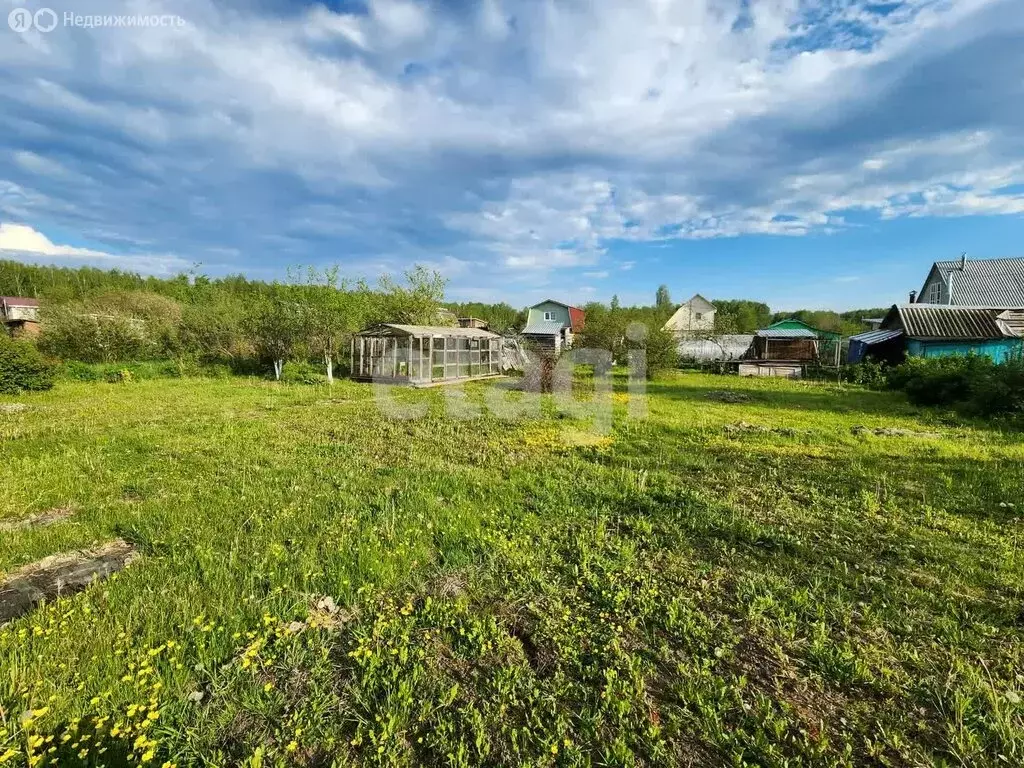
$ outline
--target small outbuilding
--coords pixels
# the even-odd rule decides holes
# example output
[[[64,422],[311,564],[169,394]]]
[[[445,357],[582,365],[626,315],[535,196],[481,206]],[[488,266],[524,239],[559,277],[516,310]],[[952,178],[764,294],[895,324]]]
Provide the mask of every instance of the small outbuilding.
[[[426,386],[498,376],[502,375],[502,336],[484,329],[468,327],[426,326],[381,323],[365,329],[354,336],[351,347],[351,378],[358,380]]]
[[[34,298],[2,296],[0,300],[0,321],[11,336],[17,337],[22,336],[33,337],[38,335],[40,327],[39,320],[39,302]]]

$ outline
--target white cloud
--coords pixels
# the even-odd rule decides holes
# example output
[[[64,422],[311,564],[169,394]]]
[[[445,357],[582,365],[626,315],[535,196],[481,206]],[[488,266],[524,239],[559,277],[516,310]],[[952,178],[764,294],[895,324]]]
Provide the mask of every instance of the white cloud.
[[[27,257],[32,260],[65,260],[114,268],[129,269],[154,274],[169,274],[188,267],[187,263],[177,257],[167,256],[114,254],[94,249],[55,244],[43,234],[28,226],[10,223],[0,223],[0,253],[9,256]]]
[[[882,218],[1022,213],[1021,196],[1007,190],[1024,183],[1023,105],[1017,97],[1024,19],[1011,0],[913,0],[882,12],[869,2],[607,0],[599,4],[485,0],[469,11],[409,0],[370,0],[366,13],[337,12],[321,5],[274,15],[272,4],[247,7],[201,0],[182,0],[172,8],[156,0],[97,0],[90,13],[173,12],[189,20],[186,28],[56,29],[44,41],[5,36],[0,57],[6,100],[0,125],[0,215],[17,221],[58,223],[62,231],[110,233],[152,251],[193,255],[237,253],[232,268],[264,269],[301,260],[399,268],[413,260],[431,260],[458,281],[469,281],[483,264],[498,280],[543,281],[552,270],[627,271],[633,263],[607,264],[612,244],[762,234],[794,236],[843,229],[850,211]]]

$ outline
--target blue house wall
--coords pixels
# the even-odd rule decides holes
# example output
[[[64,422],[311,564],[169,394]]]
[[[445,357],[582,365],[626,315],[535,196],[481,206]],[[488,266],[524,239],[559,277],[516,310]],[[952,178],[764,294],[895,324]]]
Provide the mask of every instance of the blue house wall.
[[[911,339],[907,341],[907,351],[909,355],[929,358],[959,355],[977,354],[988,356],[998,363],[1004,362],[1014,356],[1022,354],[1022,339],[999,339],[979,341],[922,341]]]

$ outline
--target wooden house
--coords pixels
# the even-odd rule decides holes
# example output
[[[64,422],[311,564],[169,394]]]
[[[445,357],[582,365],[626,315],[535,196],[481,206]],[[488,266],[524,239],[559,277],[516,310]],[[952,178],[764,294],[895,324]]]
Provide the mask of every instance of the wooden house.
[[[1024,352],[1024,308],[952,306],[916,303],[905,305],[894,305],[884,319],[881,330],[888,332],[888,336],[871,339],[876,344],[892,344],[901,339],[906,355],[924,357],[976,354],[988,356],[996,362],[1002,362]],[[868,358],[875,350],[866,350],[863,356]]]
[[[584,329],[585,313],[580,309],[564,303],[548,299],[530,308],[526,325],[520,334],[540,351],[558,355],[561,350],[572,346],[574,335]]]
[[[365,329],[354,336],[351,347],[351,377],[358,380],[426,386],[498,376],[502,374],[502,337],[485,329],[441,326],[423,326],[382,323]]]

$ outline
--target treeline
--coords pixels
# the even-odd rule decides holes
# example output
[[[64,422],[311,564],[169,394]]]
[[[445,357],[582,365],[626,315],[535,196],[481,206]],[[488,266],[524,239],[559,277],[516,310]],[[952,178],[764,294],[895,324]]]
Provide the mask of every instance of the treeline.
[[[62,360],[104,363],[172,359],[225,364],[238,371],[272,370],[279,379],[286,361],[319,361],[330,382],[336,363],[347,358],[348,340],[361,328],[379,321],[419,324],[452,324],[451,316],[441,312],[446,282],[438,273],[419,267],[411,269],[400,283],[383,276],[375,286],[343,278],[338,269],[292,271],[287,281],[266,283],[235,276],[213,279],[198,275],[180,275],[170,279],[148,278],[118,271],[32,266],[0,262],[0,291],[5,295],[28,295],[41,299],[41,331],[36,344],[45,354]]]

